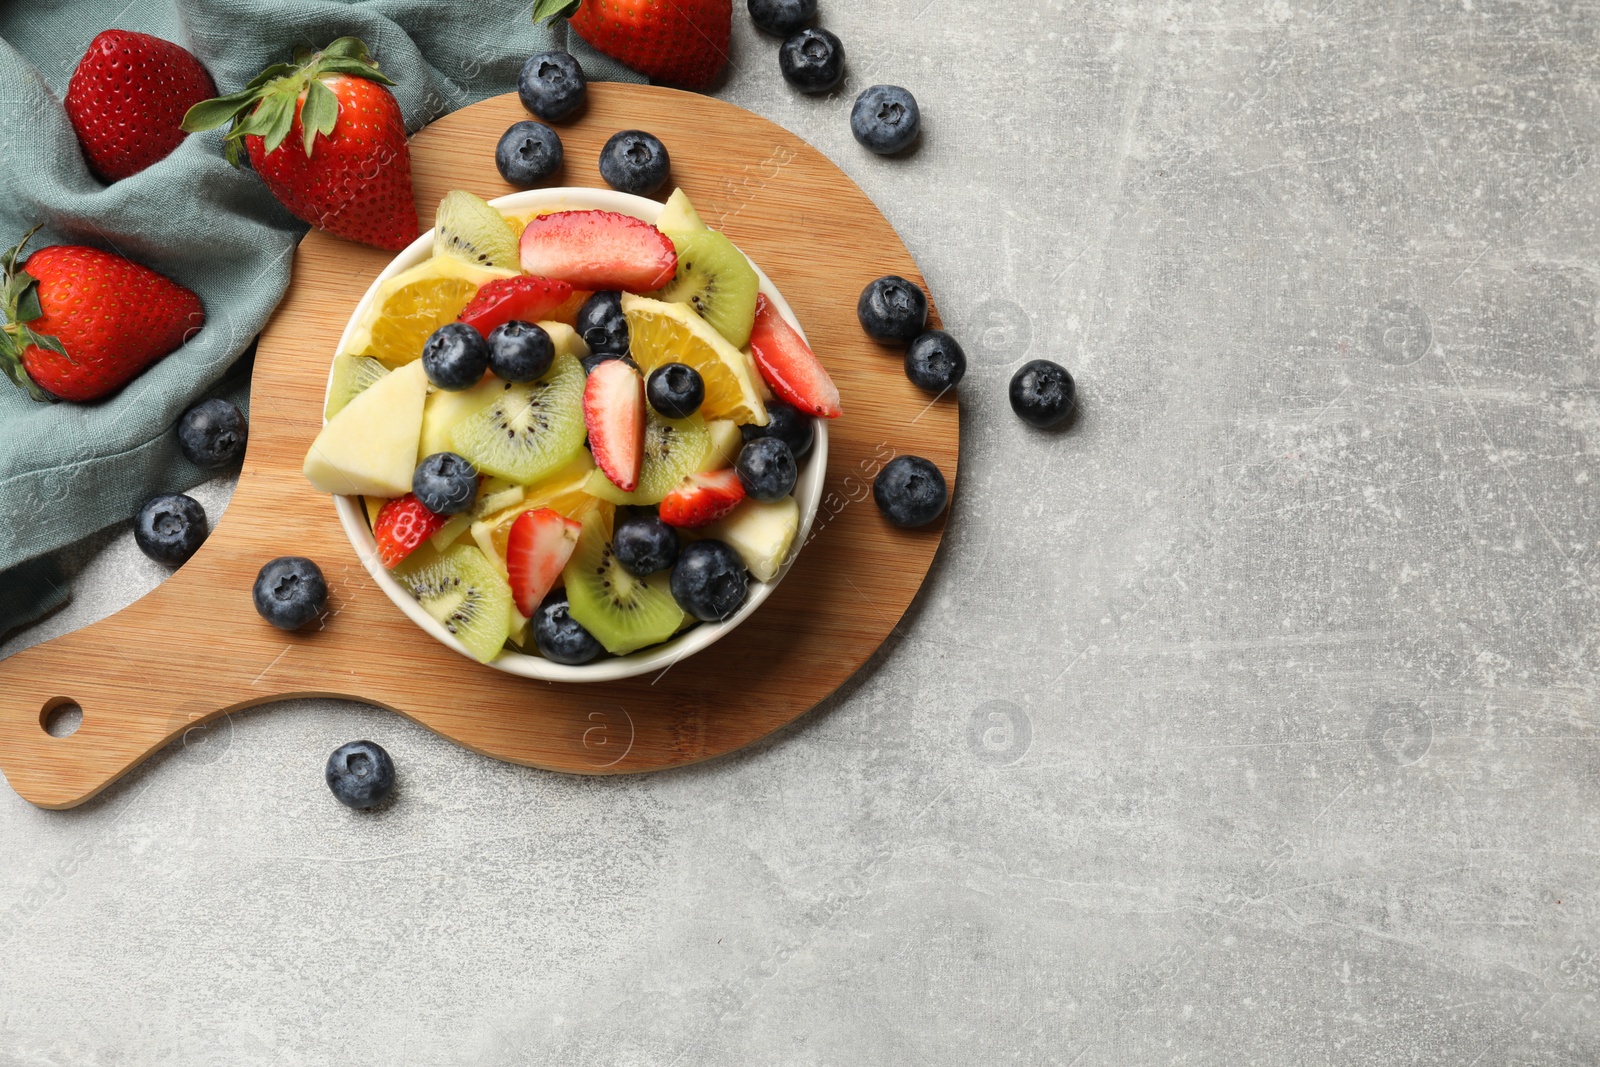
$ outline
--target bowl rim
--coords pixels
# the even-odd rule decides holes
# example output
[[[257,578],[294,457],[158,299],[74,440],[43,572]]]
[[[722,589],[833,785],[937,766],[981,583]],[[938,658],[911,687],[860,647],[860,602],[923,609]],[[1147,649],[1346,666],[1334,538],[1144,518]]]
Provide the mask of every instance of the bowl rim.
[[[506,673],[535,680],[567,682],[608,682],[667,670],[683,659],[706,649],[740,625],[766,601],[791,569],[808,539],[821,502],[829,451],[827,420],[814,419],[815,444],[802,469],[793,494],[800,508],[800,524],[787,560],[770,582],[753,580],[745,603],[735,615],[719,623],[700,623],[667,642],[622,657],[608,657],[578,666],[559,664],[535,655],[506,651],[486,665]],[[355,496],[333,496],[338,519],[361,562],[376,584],[408,618],[435,639],[475,663],[480,662],[440,625],[380,562],[364,507]],[[654,224],[665,206],[659,201],[611,190],[580,187],[554,187],[521,191],[489,200],[490,205],[505,212],[555,206],[568,210],[598,209],[624,213]],[[340,337],[335,355],[344,351],[383,283],[431,257],[434,230],[430,228],[391,260],[359,300]],[[804,330],[787,301],[760,266],[747,255],[758,277],[759,288],[785,320],[804,337]],[[332,359],[324,394],[324,411],[333,376]]]

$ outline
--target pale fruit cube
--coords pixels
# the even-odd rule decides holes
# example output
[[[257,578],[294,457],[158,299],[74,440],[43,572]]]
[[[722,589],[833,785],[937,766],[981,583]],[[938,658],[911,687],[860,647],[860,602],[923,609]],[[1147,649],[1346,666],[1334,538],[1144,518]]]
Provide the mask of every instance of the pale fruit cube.
[[[325,425],[307,454],[303,469],[306,476],[319,491],[335,494],[393,498],[409,493],[417,461],[428,382],[420,361],[405,366],[384,377],[354,399]]]
[[[743,434],[738,424],[731,420],[713,420],[705,423],[711,436],[711,446],[704,461],[700,467],[700,471],[714,471],[734,466],[744,445]]]
[[[665,203],[656,223],[657,228],[669,236],[674,233],[687,233],[706,230],[707,227],[682,189],[678,187]]]
[[[772,580],[782,567],[794,545],[799,523],[799,509],[796,500],[791,496],[769,503],[747,499],[726,517],[700,531],[704,536],[724,541],[738,553],[754,577],[763,582]]]

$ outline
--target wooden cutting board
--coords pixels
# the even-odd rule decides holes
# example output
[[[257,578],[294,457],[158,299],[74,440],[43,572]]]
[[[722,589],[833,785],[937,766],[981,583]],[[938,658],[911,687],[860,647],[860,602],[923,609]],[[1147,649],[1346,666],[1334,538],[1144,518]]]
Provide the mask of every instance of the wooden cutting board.
[[[723,230],[764,268],[792,305],[840,388],[846,414],[833,424],[827,486],[813,539],[771,599],[732,635],[659,675],[606,684],[556,684],[520,679],[469,661],[414,627],[371,581],[337,522],[331,500],[310,490],[299,469],[318,428],[328,366],[348,315],[391,255],[313,232],[299,246],[289,292],[262,336],[254,370],[251,439],[236,493],[202,550],[158,589],[110,618],[0,661],[0,768],[19,795],[42,808],[69,808],[91,798],[183,732],[221,714],[293,697],[344,697],[387,707],[478,753],[524,765],[583,774],[633,773],[684,765],[733,751],[795,720],[823,700],[865,663],[895,626],[920,587],[941,540],[943,523],[911,533],[888,526],[870,499],[871,477],[895,453],[932,459],[955,487],[959,413],[953,394],[933,404],[904,377],[900,352],[871,343],[855,319],[856,298],[867,281],[892,272],[922,282],[912,258],[887,221],[845,173],[787,130],[717,99],[660,88],[596,83],[584,117],[561,127],[567,166],[550,184],[602,186],[595,163],[602,144],[621,128],[644,128],[662,137],[673,159],[671,183],[683,186],[710,225]],[[512,191],[493,166],[494,145],[508,125],[528,117],[513,94],[455,112],[422,131],[411,142],[418,208],[425,221],[446,191],[462,187],[490,199]],[[252,610],[251,587],[262,563],[292,553],[320,563],[332,584],[332,614],[321,630],[287,635],[268,626]],[[45,721],[69,703],[82,707],[81,728],[61,739],[46,732]]]

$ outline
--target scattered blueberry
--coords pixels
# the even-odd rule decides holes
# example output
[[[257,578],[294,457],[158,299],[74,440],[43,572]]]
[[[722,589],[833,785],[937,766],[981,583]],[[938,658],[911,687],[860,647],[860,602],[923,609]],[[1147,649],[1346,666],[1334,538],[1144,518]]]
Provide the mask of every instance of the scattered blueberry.
[[[188,409],[179,420],[177,427],[179,449],[190,462],[203,469],[216,469],[228,466],[243,455],[248,435],[248,428],[244,414],[237,405],[219,398],[210,398]]]
[[[785,79],[798,90],[810,94],[826,93],[836,87],[843,77],[845,58],[844,48],[839,38],[829,31],[819,28],[806,28],[795,33],[784,41],[779,53],[780,69]]]
[[[788,445],[797,461],[805,458],[813,448],[815,437],[815,420],[782,400],[773,400],[766,404],[770,422],[765,427],[748,424],[741,426],[742,437],[747,442],[766,437],[774,437],[782,440]]]
[[[702,377],[696,369],[683,363],[669,363],[652,370],[647,380],[647,398],[656,411],[667,418],[680,419],[688,418],[699,410],[705,399],[705,385]]]
[[[538,608],[532,621],[535,643],[542,655],[553,662],[569,665],[581,665],[591,661],[600,655],[603,647],[586,629],[570,616],[568,598],[564,589],[558,589],[549,594]]]
[[[475,501],[479,485],[479,470],[469,461],[454,452],[440,452],[427,457],[416,467],[412,485],[413,493],[424,507],[438,515],[455,515],[467,510]]]
[[[680,546],[676,531],[661,520],[654,511],[640,511],[628,515],[618,514],[613,535],[613,550],[619,563],[633,575],[645,577],[671,567],[677,561]]]
[[[690,543],[682,551],[671,575],[670,588],[677,603],[685,612],[704,622],[719,622],[734,615],[744,603],[748,591],[749,575],[742,560],[733,548],[720,540],[706,539]]]
[[[170,567],[178,567],[188,561],[205,541],[208,531],[205,511],[198,501],[184,494],[165,494],[150,499],[142,508],[135,522],[134,533],[137,546],[149,559]]]
[[[489,366],[489,348],[481,334],[472,325],[453,321],[436,329],[424,345],[421,357],[427,377],[437,388],[447,391],[461,391],[478,385]]]
[[[748,11],[756,26],[767,33],[781,37],[788,37],[811,22],[817,15],[817,0],[747,0]]]
[[[875,85],[863,90],[858,96],[851,112],[851,126],[854,137],[860,144],[876,154],[891,155],[902,151],[916,141],[920,131],[920,111],[914,96],[901,86]]]
[[[615,356],[627,355],[630,350],[630,335],[626,317],[621,308],[619,291],[598,291],[587,299],[580,309],[576,321],[576,329],[593,354],[605,354]]]
[[[327,609],[328,588],[322,572],[314,562],[300,557],[281,557],[268,563],[261,570],[253,588],[253,597],[256,610],[267,621],[280,629],[295,630],[322,616]]]
[[[735,467],[749,497],[762,502],[772,502],[782,499],[793,491],[797,478],[797,465],[795,457],[788,444],[780,438],[769,436],[750,441],[742,448]]]
[[[1054,362],[1040,359],[1031,361],[1022,366],[1012,378],[1009,392],[1011,406],[1016,414],[1035,427],[1046,429],[1059,425],[1069,417],[1075,404],[1075,383],[1069,372]]]
[[[670,157],[664,144],[654,135],[638,130],[626,130],[613,135],[602,149],[599,158],[599,170],[605,181],[617,191],[639,195],[653,194],[666,182],[670,166]]]
[[[395,771],[393,761],[384,748],[370,741],[357,741],[343,745],[331,754],[325,767],[325,777],[330,790],[341,803],[353,809],[371,809],[387,801],[394,787]]]
[[[909,380],[919,388],[932,393],[941,393],[957,385],[963,379],[967,364],[964,350],[954,337],[942,330],[930,330],[918,336],[910,345],[905,356],[905,371]]]
[[[890,275],[878,278],[865,287],[858,301],[858,318],[866,333],[877,341],[909,343],[925,331],[928,308],[926,297],[917,285],[899,276]]]
[[[550,369],[555,357],[555,346],[547,331],[539,325],[519,320],[513,320],[494,328],[487,339],[489,351],[489,368],[497,377],[509,382],[531,382],[541,377]]]
[[[499,140],[496,150],[496,165],[503,178],[511,185],[526,189],[540,184],[554,175],[562,166],[564,155],[562,143],[556,132],[544,123],[526,120],[515,123],[509,127]]]
[[[533,55],[523,65],[518,80],[518,94],[525,108],[537,117],[550,121],[560,121],[574,114],[585,102],[587,86],[586,77],[580,65],[571,55],[563,51],[552,51]]]
[[[921,457],[905,455],[891,460],[875,477],[873,489],[874,500],[883,513],[894,525],[911,528],[923,526],[935,520],[944,510],[948,501],[948,489],[943,475],[933,463]]]

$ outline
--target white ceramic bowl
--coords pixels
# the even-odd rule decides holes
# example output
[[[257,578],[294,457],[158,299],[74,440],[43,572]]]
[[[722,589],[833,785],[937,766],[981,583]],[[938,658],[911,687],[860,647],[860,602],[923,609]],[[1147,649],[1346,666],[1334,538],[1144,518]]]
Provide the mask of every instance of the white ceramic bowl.
[[[580,666],[558,664],[540,657],[506,651],[489,666],[527,678],[568,682],[610,681],[662,671],[686,657],[706,649],[743,622],[771,595],[806,542],[820,503],[828,456],[828,433],[825,420],[815,420],[816,442],[812,452],[803,462],[794,494],[800,509],[800,525],[789,560],[771,582],[752,581],[747,601],[738,613],[722,623],[698,625],[666,643],[622,657],[608,657]],[[342,526],[371,577],[403,613],[434,638],[469,658],[473,658],[378,561],[375,540],[359,498],[340,496],[333,499]],[[556,205],[568,209],[598,209],[628,214],[654,224],[664,205],[649,199],[608,190],[580,188],[554,188],[518,192],[490,202],[509,212]],[[428,231],[397,256],[377,278],[354,310],[337,349],[344,352],[357,323],[365,314],[380,284],[432,256],[433,230]],[[789,323],[804,334],[792,310],[757,264],[760,289]]]

